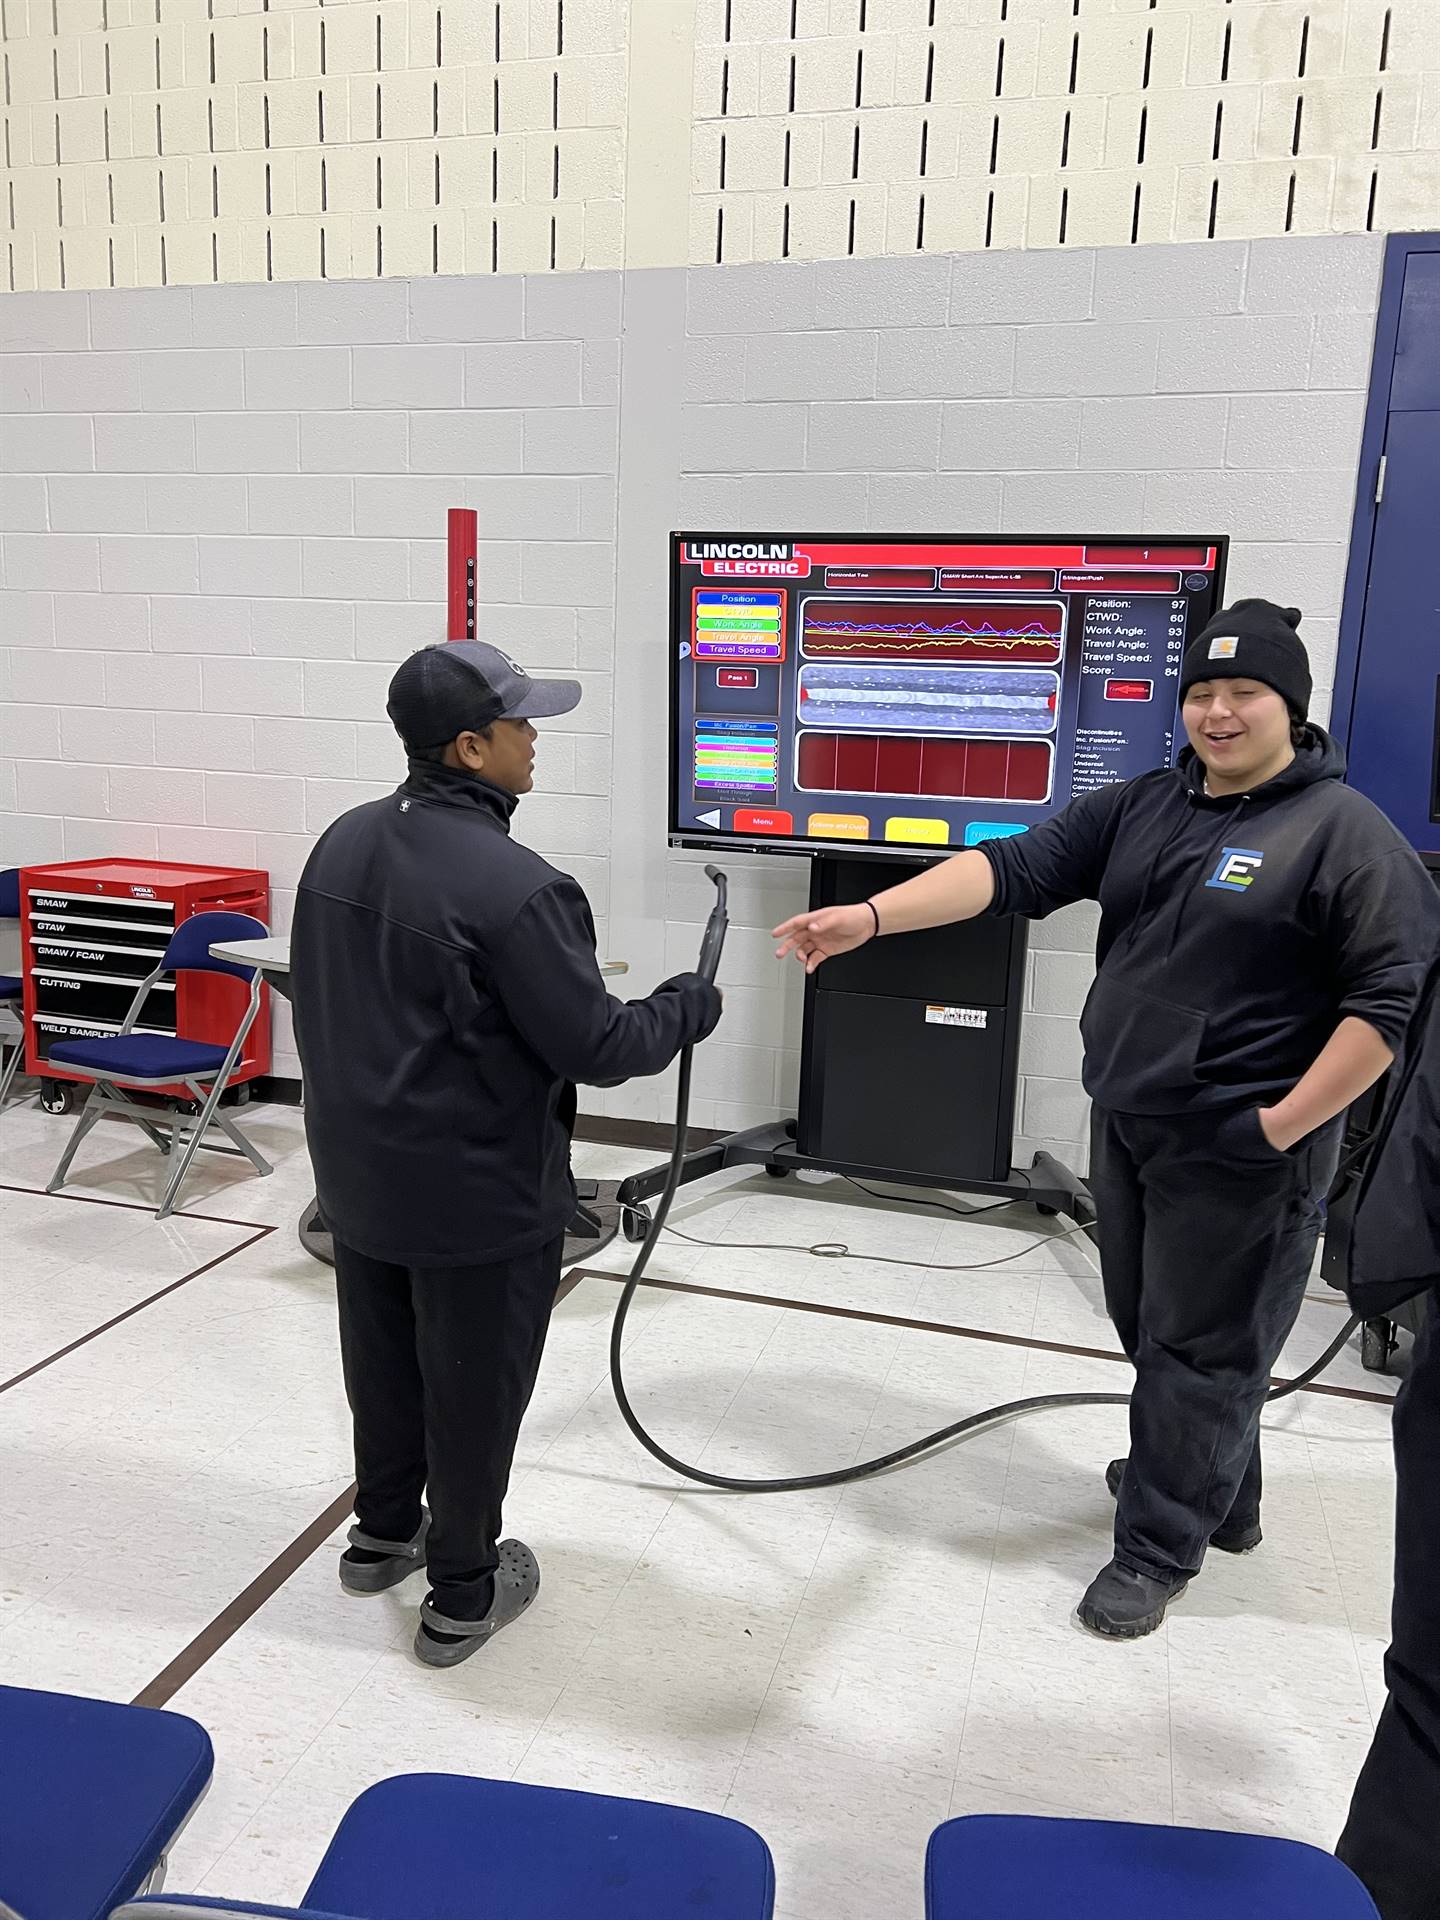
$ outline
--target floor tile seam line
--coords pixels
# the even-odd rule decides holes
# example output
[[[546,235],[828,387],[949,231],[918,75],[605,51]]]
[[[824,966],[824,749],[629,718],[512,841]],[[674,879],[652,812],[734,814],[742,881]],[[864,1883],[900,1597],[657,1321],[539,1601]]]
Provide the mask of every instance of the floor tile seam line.
[[[1306,1460],[1311,1479],[1340,1600],[1350,1638],[1351,1650],[1361,1694],[1370,1716],[1373,1731],[1377,1718],[1366,1683],[1364,1665],[1360,1656],[1357,1630],[1349,1603],[1346,1581],[1337,1552],[1329,1515],[1323,1496],[1311,1438],[1302,1425],[1301,1436],[1304,1443]]]
[[[1101,1349],[930,1320],[921,1320],[827,1303],[703,1285],[695,1282],[646,1277],[640,1282],[642,1286],[752,1304],[774,1306],[829,1317],[844,1318],[1024,1349],[1128,1365],[1128,1357],[1120,1350]],[[1392,1405],[1396,1395],[1331,1385],[1315,1380],[1299,1391],[1373,1404]],[[587,1268],[581,1277],[624,1283],[626,1276]],[[1286,1384],[1272,1379],[1272,1385]]]
[[[161,1673],[153,1678],[133,1703],[162,1705],[194,1677],[250,1619],[294,1577],[325,1541],[344,1517],[344,1513],[352,1509],[357,1489],[353,1481],[349,1488],[334,1501],[272,1560],[258,1575],[207,1624]],[[188,1657],[230,1615],[253,1597],[253,1601],[224,1634],[216,1638],[213,1645],[187,1672],[183,1669]],[[379,1664],[382,1653],[335,1709],[324,1725],[328,1725]],[[556,1298],[557,1304],[578,1282],[578,1278],[571,1280],[568,1275],[562,1279]],[[288,1567],[283,1566],[289,1555],[298,1554],[300,1543],[318,1534],[313,1544]],[[172,1674],[178,1670],[180,1675],[160,1698],[152,1700],[148,1697],[153,1691],[164,1687]],[[314,1743],[313,1738],[287,1771],[286,1778]],[[267,1227],[248,1244],[253,1244],[276,1229]],[[279,1567],[284,1570],[265,1591],[265,1584]],[[332,1525],[325,1525],[338,1510],[339,1516]],[[273,1784],[271,1791],[279,1785],[278,1781]],[[315,1739],[323,1729],[317,1729]]]
[[[196,1634],[134,1698],[133,1705],[164,1707],[293,1576],[327,1540],[352,1507],[356,1489],[354,1482],[278,1552],[264,1568]]]
[[[979,1619],[967,1682],[964,1707],[961,1714],[956,1750],[955,1766],[951,1784],[951,1799],[958,1786],[964,1746],[964,1739],[974,1688],[994,1572],[999,1536],[1005,1512],[1006,1498],[1016,1442],[1017,1421],[1009,1424],[1009,1441],[1005,1477],[991,1532],[990,1554],[986,1569],[984,1589],[980,1599]]]
[[[514,1781],[528,1760],[531,1752],[545,1730],[569,1687],[575,1674],[583,1664],[598,1641],[604,1625],[618,1600],[617,1593],[599,1624],[592,1628],[581,1650],[575,1658],[553,1701],[534,1730],[507,1777]]]
[[[77,1338],[8,1379],[0,1382],[0,1395],[20,1385],[116,1327],[164,1299],[192,1281],[202,1277],[269,1237],[276,1229],[261,1225],[236,1245],[216,1256]]]
[[[1004,1472],[992,1534],[990,1559],[986,1571],[985,1587],[980,1604],[980,1616],[964,1710],[962,1714],[951,1793],[952,1801],[959,1784],[964,1758],[964,1743],[972,1701],[980,1650],[984,1637],[1001,1526],[1007,1509],[1009,1488],[1012,1475],[1020,1421],[1012,1420],[1006,1423],[1009,1441]],[[1029,1358],[1021,1377],[1020,1388],[1023,1395]]]
[[[155,1216],[156,1208],[144,1202],[129,1202],[98,1195],[67,1192],[62,1190],[50,1194],[46,1189],[0,1181],[0,1191],[75,1204],[95,1205]],[[212,1215],[178,1207],[173,1214],[173,1218],[246,1228],[265,1224],[271,1232],[279,1230],[277,1224]]]

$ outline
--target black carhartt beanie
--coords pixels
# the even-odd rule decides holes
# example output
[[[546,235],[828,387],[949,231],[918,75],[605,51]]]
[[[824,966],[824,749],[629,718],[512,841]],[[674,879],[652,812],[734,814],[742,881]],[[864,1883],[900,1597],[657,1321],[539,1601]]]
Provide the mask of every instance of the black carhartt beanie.
[[[1299,721],[1307,719],[1313,686],[1308,654],[1296,631],[1302,616],[1298,608],[1283,608],[1262,598],[1243,599],[1217,613],[1186,650],[1182,665],[1180,698],[1197,682],[1225,678],[1241,678],[1258,680],[1281,694]]]

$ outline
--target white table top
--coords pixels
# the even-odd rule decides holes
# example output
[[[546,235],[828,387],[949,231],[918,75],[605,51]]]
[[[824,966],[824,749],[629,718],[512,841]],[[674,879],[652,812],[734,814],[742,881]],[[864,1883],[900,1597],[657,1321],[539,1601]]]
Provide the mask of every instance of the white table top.
[[[288,939],[277,935],[263,938],[237,941],[223,941],[213,944],[210,950],[212,957],[237,964],[258,967],[262,973],[276,972],[288,973],[290,964],[290,944]]]
[[[284,936],[270,936],[260,939],[217,942],[210,950],[213,957],[237,964],[257,967],[264,974],[288,974],[290,967],[290,941]],[[611,977],[628,973],[628,963],[624,961],[604,961],[599,964],[602,975]]]

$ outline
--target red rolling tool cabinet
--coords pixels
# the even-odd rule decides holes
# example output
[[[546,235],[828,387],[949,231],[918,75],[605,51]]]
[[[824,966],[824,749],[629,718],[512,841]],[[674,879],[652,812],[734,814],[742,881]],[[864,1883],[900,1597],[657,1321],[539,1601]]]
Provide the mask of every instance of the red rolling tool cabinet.
[[[250,914],[269,925],[269,875],[256,870],[112,858],[28,867],[20,875],[23,999],[27,1052],[26,1071],[42,1078],[42,1102],[53,1112],[68,1106],[73,1075],[48,1063],[51,1045],[65,1039],[117,1033],[138,985],[156,965],[176,927],[195,914],[216,909]],[[231,976],[187,973],[157,983],[141,1012],[138,1029],[228,1046],[244,1010],[249,988]],[[230,1083],[238,1086],[270,1071],[271,1048],[268,991]],[[192,1096],[180,1085],[164,1090],[180,1100]]]

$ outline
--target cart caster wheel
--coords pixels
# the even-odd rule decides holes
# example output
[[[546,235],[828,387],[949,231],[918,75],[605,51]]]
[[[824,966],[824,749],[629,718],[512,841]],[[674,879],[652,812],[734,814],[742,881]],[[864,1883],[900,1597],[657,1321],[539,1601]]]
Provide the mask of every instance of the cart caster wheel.
[[[621,1231],[625,1240],[633,1244],[643,1243],[650,1226],[650,1214],[644,1206],[621,1207],[620,1216]]]
[[[72,1110],[74,1103],[74,1093],[69,1083],[47,1081],[42,1084],[40,1095],[40,1106],[47,1114],[63,1115]]]
[[[251,1085],[247,1082],[240,1085],[233,1090],[234,1105],[238,1108],[246,1107],[251,1103],[252,1095]]]
[[[1388,1371],[1388,1363],[1397,1343],[1390,1322],[1382,1318],[1364,1321],[1361,1331],[1361,1366],[1367,1372],[1384,1373]]]
[[[792,1170],[787,1167],[766,1162],[764,1169],[765,1174],[772,1179],[781,1180],[788,1178]]]
[[[1035,1211],[1043,1217],[1050,1218],[1058,1217],[1059,1209],[1043,1203],[1035,1202]]]

